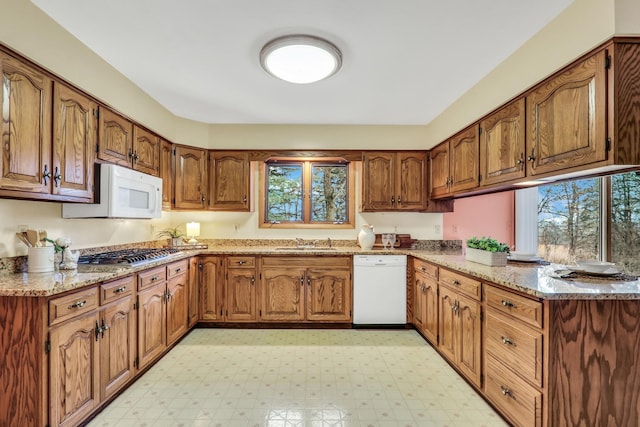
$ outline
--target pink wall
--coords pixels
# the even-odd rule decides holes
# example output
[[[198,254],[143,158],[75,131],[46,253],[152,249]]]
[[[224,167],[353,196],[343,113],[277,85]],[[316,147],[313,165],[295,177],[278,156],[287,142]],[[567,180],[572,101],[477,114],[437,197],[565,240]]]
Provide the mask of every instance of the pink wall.
[[[494,238],[511,246],[515,245],[514,213],[515,205],[515,193],[511,191],[470,197],[454,200],[454,212],[443,214],[443,240],[462,240],[465,248],[465,240],[474,236],[478,237],[487,236]]]

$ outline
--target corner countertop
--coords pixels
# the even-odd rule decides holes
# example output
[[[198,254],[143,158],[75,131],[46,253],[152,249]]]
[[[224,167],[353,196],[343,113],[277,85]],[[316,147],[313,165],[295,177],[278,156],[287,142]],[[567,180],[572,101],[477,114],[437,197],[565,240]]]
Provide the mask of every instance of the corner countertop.
[[[336,247],[331,250],[296,249],[284,250],[271,246],[215,246],[207,249],[179,252],[164,258],[133,267],[125,266],[98,266],[80,265],[77,270],[64,270],[47,273],[17,273],[0,276],[0,296],[47,297],[68,291],[132,274],[142,270],[198,255],[229,255],[336,256],[397,254],[405,254],[466,274],[542,299],[640,299],[640,280],[626,280],[579,278],[553,278],[554,271],[564,267],[557,264],[546,265],[517,263],[509,264],[505,267],[491,267],[465,260],[459,250],[423,250],[405,249],[383,250],[377,249],[366,251],[354,246]]]

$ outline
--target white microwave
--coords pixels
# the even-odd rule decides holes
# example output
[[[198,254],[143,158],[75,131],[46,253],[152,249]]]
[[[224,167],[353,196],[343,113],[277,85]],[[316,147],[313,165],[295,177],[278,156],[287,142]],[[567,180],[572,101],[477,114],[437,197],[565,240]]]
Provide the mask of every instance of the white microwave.
[[[162,179],[120,166],[109,164],[99,164],[97,203],[90,204],[72,203],[63,203],[62,208],[62,218],[160,218],[162,206]]]

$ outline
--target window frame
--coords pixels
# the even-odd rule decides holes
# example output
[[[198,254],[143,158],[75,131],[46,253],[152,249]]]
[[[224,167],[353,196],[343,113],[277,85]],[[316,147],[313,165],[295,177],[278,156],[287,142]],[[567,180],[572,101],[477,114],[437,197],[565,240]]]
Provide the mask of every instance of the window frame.
[[[355,185],[356,175],[354,162],[338,157],[273,157],[260,162],[259,175],[259,203],[258,222],[259,228],[274,229],[355,229],[355,216],[356,202]],[[299,163],[303,163],[303,175],[302,182],[305,187],[303,190],[303,218],[310,221],[311,215],[311,197],[310,193],[312,165],[325,166],[333,164],[345,164],[347,167],[347,201],[348,217],[346,221],[338,224],[332,223],[310,222],[267,222],[265,217],[267,204],[267,179],[266,175],[268,163],[274,163],[281,162],[284,164]]]

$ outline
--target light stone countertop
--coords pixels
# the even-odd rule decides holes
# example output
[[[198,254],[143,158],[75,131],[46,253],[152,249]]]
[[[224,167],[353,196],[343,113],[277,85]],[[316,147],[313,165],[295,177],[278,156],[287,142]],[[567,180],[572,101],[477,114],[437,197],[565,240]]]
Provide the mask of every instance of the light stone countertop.
[[[517,263],[509,264],[505,267],[491,267],[476,263],[466,261],[460,251],[416,250],[405,249],[364,251],[357,247],[336,247],[331,250],[279,250],[272,246],[215,246],[208,249],[180,252],[161,259],[133,267],[125,266],[98,266],[80,265],[78,270],[57,271],[50,273],[16,273],[0,277],[0,296],[16,296],[45,297],[124,276],[143,270],[200,254],[245,255],[315,256],[405,254],[494,283],[543,299],[640,299],[640,280],[627,281],[600,279],[562,279],[551,277],[554,271],[563,267],[556,264],[546,265]]]

